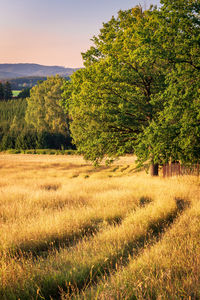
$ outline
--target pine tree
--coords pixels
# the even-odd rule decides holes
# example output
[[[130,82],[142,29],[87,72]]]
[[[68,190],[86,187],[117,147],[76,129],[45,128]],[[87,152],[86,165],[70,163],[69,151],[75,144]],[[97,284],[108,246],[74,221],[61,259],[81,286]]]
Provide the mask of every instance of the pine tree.
[[[4,100],[4,87],[2,83],[0,81],[0,101]]]
[[[12,96],[12,91],[11,84],[7,81],[4,86],[4,98],[6,101],[10,99],[12,99],[13,95]]]

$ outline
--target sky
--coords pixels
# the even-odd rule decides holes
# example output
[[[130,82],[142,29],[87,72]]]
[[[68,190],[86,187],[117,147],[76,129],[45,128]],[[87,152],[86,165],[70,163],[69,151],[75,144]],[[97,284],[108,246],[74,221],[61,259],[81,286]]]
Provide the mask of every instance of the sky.
[[[148,8],[150,4],[159,5],[159,0],[0,0],[0,63],[36,63],[46,65],[55,65],[67,67],[83,67],[81,52],[85,52],[92,44],[91,40],[93,36],[98,34],[103,22],[109,21],[113,15],[117,17],[117,13],[120,9],[125,10],[140,4],[145,8]]]

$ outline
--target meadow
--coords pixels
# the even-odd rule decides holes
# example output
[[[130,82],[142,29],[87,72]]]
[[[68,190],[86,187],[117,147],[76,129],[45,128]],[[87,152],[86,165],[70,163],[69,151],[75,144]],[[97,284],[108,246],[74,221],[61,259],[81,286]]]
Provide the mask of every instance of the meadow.
[[[12,90],[13,97],[17,97],[21,91],[22,90]]]
[[[135,158],[131,156],[123,157],[109,166],[102,165],[96,168],[79,156],[15,154],[0,154],[0,300],[27,299],[190,299],[200,299],[200,182],[198,177],[187,176],[166,178],[152,177],[143,170],[137,170],[135,166]]]

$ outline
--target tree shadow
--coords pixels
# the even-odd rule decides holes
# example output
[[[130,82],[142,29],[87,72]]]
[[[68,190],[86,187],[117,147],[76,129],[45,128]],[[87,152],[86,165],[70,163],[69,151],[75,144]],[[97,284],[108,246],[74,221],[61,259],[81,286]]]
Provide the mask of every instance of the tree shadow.
[[[69,234],[64,234],[61,236],[54,234],[50,235],[43,240],[37,241],[34,244],[33,241],[29,241],[22,243],[7,250],[10,256],[20,260],[22,256],[25,258],[31,258],[34,262],[40,257],[46,258],[49,254],[51,252],[59,251],[64,248],[71,247],[75,246],[78,242],[84,238],[89,238],[90,236],[94,236],[98,232],[101,227],[101,225],[104,221],[104,219],[100,218],[99,219],[91,220],[91,224],[86,224],[80,228],[76,231]],[[115,226],[119,225],[122,221],[122,217],[118,216],[114,216],[107,219],[106,220],[108,226],[110,225]]]
[[[100,279],[105,278],[110,278],[108,277],[120,268],[125,267],[129,262],[130,258],[137,258],[146,247],[150,247],[160,240],[165,231],[166,231],[189,205],[190,203],[180,198],[176,199],[176,209],[164,218],[161,218],[155,222],[150,224],[148,228],[147,233],[125,244],[114,253],[107,257],[104,261],[100,261],[92,265],[88,265],[80,266],[78,271],[72,274],[70,282],[66,282],[66,276],[61,276],[61,274],[55,277],[49,276],[47,282],[45,277],[40,283],[41,289],[37,295],[38,299],[61,299],[61,291],[66,295],[66,299],[70,299],[74,296],[77,300],[77,296],[84,292],[93,285],[97,284]],[[66,246],[73,245],[85,235],[93,235],[99,230],[95,226],[84,229],[88,232],[83,232],[82,235],[77,235],[75,241],[74,236],[71,242],[69,238],[64,240],[62,245],[61,239],[55,240],[54,247],[60,249],[61,245]],[[37,249],[35,250],[31,249],[31,254],[34,255],[34,250],[35,252],[37,260],[38,255],[42,255],[41,250],[44,249],[44,256],[48,254],[49,246],[47,247],[43,245],[44,248]],[[23,298],[23,291],[21,291],[19,296]],[[121,221],[121,219],[117,219],[116,224]],[[148,201],[145,197],[142,201]],[[68,264],[65,268],[69,268]]]
[[[130,257],[134,258],[138,257],[145,247],[150,247],[159,241],[164,233],[174,222],[189,205],[189,202],[182,199],[176,199],[176,209],[164,218],[160,219],[156,222],[150,224],[146,234],[143,235],[126,244],[122,247],[113,255],[113,254],[104,261],[98,262],[92,266],[84,266],[84,269],[80,268],[80,273],[74,274],[73,279],[68,283],[63,279],[60,280],[59,285],[54,280],[51,284],[47,289],[41,289],[41,295],[46,299],[60,299],[61,295],[61,292],[65,294],[67,298],[65,299],[72,299],[74,296],[77,300],[77,296],[84,292],[93,285],[97,284],[100,279],[109,277],[111,273],[116,272],[120,268],[125,266],[129,263]]]
[[[91,274],[91,268],[88,268],[87,272],[87,276],[84,280],[80,280],[70,284],[70,286],[68,286],[66,291],[66,287],[60,286],[60,290],[70,297],[74,295],[75,298],[93,285],[97,284],[101,278],[107,278],[112,274],[110,273],[116,272],[119,268],[124,267],[129,263],[130,257],[137,258],[140,254],[143,249],[147,247],[151,247],[161,239],[163,235],[166,231],[174,222],[181,214],[184,210],[190,206],[190,202],[179,198],[175,199],[177,205],[176,210],[168,215],[163,219],[161,219],[154,223],[150,224],[147,234],[145,234],[134,240],[128,243],[113,256],[108,258],[104,264],[98,265],[93,266],[92,271],[92,277]],[[152,201],[152,200],[148,198],[142,197],[142,205],[144,205],[143,202],[148,203]],[[60,295],[55,293],[54,295],[55,299],[59,299]]]

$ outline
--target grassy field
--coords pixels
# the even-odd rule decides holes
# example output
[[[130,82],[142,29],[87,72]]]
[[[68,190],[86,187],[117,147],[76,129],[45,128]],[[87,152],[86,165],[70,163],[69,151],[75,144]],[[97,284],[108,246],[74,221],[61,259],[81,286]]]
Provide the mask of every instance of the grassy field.
[[[21,91],[22,90],[12,90],[13,97],[17,97]]]
[[[95,168],[89,163],[85,162],[82,157],[73,155],[67,156],[13,154],[0,154],[0,299],[99,299],[200,299],[200,180],[196,177],[153,178],[142,171],[136,171],[134,157],[129,156],[121,158],[112,165]]]

